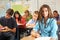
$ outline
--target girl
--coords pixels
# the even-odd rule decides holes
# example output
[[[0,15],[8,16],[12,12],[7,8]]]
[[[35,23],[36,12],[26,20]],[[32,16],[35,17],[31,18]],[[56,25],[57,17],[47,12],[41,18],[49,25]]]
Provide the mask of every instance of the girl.
[[[32,17],[32,16],[29,10],[25,10],[24,15],[22,16],[26,16],[26,22],[28,22]]]
[[[14,16],[14,18],[16,19],[17,25],[20,27],[18,28],[25,28],[26,24],[26,19],[22,17],[18,11],[15,11]],[[25,16],[24,15],[24,17],[25,17]],[[22,24],[22,27],[21,26]]]
[[[27,28],[28,32],[27,30],[29,36],[31,32],[31,31],[34,27],[38,18],[38,11],[34,11],[33,16],[32,14],[32,19],[30,19],[26,25],[26,26],[28,29]]]
[[[57,32],[58,28],[56,20],[54,19],[50,8],[48,5],[44,4],[45,5],[42,5],[39,11],[39,13],[38,22],[37,22],[35,27],[34,27],[32,32],[31,33],[32,36],[37,37],[41,37],[39,36],[44,37],[51,37],[51,40],[53,40],[57,39]],[[39,33],[38,34],[38,32],[39,32]]]
[[[35,25],[38,18],[38,11],[34,11],[33,16],[32,14],[32,19],[31,19],[27,22],[26,27],[31,28],[33,28]]]
[[[26,22],[25,18],[22,17],[18,11],[15,11],[14,16],[15,19],[18,26],[17,29],[16,33],[18,34],[16,34],[17,40],[20,40],[21,34],[25,32],[26,25],[25,27],[26,23]]]

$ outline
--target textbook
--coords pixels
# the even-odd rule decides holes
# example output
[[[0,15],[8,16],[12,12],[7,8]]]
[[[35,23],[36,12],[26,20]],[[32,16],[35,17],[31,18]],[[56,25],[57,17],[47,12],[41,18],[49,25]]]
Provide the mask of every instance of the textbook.
[[[50,40],[51,37],[38,37],[40,38],[36,38],[35,40]]]

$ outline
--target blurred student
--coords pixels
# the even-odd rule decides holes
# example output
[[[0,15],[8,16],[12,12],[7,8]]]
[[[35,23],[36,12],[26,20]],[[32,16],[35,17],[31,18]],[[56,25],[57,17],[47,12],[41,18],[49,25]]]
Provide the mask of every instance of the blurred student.
[[[18,28],[25,28],[26,24],[26,19],[24,17],[26,16],[22,17],[18,11],[15,11],[14,15],[15,21],[16,19],[17,25],[20,27]],[[22,27],[21,26],[22,24]]]
[[[32,16],[29,11],[30,10],[25,10],[24,15],[22,16],[26,16],[26,22],[28,22],[32,17]]]
[[[14,40],[15,36],[16,29],[17,25],[15,20],[12,16],[14,12],[14,10],[13,9],[9,9],[6,11],[6,15],[5,16],[0,18],[0,28],[1,26],[0,30],[1,28],[0,33],[0,40],[4,40],[2,39],[7,40]]]
[[[32,19],[31,19],[27,22],[26,27],[33,28],[34,28],[35,25],[38,18],[38,11],[34,11],[33,16],[32,14]]]
[[[53,13],[54,17],[57,21],[58,27],[58,40],[60,40],[60,17],[57,10],[54,10]]]
[[[23,18],[18,11],[15,11],[14,16],[14,17],[16,21],[18,26],[17,29],[17,39],[20,40],[20,36],[25,30],[26,26],[26,22],[25,15]]]
[[[55,19],[56,17],[56,20],[59,20],[59,15],[57,10],[54,10],[53,13]]]
[[[37,38],[40,37],[51,37],[51,40],[54,40],[58,38],[57,36],[57,32],[58,28],[56,20],[54,19],[50,8],[48,5],[44,4],[45,5],[42,5],[39,11],[39,16],[38,14],[39,18],[38,16],[38,23],[37,21],[35,28],[34,26],[32,33],[31,31],[31,35]]]
[[[27,22],[26,26],[28,29],[28,35],[30,35],[31,31],[34,27],[37,21],[38,17],[38,11],[34,11],[33,16],[32,14],[32,19],[31,19]]]
[[[59,15],[57,10],[54,10],[53,13],[55,19],[57,20],[57,24],[59,24],[60,26],[60,15]]]

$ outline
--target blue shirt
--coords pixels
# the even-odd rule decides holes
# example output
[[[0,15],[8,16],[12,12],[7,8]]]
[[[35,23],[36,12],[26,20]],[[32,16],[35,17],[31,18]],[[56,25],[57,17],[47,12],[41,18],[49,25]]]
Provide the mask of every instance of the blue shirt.
[[[32,19],[30,20],[29,20],[27,24],[31,24],[36,23],[36,21]]]
[[[32,19],[31,20],[30,19],[26,25],[29,24],[34,24],[34,26],[28,26],[29,28],[33,28],[35,26],[36,22],[36,20]]]
[[[40,22],[37,22],[35,27],[32,29],[37,32],[38,32],[38,29],[41,29],[39,31],[41,35],[41,37],[50,37],[57,38],[57,32],[58,28],[56,20],[52,18],[50,18],[46,21],[46,25],[45,27],[44,20],[43,18],[42,22],[38,23]],[[39,27],[39,25],[40,25],[40,26]]]

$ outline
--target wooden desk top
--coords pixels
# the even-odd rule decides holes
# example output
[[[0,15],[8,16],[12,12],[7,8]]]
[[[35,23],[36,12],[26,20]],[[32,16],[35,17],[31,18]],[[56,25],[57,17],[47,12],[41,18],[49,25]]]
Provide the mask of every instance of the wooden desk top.
[[[34,40],[36,38],[29,36],[25,37],[20,40]]]

